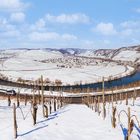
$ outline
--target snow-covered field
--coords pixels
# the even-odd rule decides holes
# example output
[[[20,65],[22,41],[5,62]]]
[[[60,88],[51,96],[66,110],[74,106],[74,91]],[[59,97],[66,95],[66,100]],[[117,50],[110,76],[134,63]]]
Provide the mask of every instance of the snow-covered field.
[[[140,53],[139,53],[136,51],[124,50],[126,51],[121,51],[118,55],[113,58],[115,60],[129,61],[133,61],[133,62],[138,59],[140,58]]]
[[[32,110],[30,101],[28,102],[26,107],[22,101],[20,107],[16,109],[17,111],[17,115],[18,135],[17,140],[72,140],[124,140],[127,132],[127,121],[128,119],[125,113],[121,113],[120,122],[118,118],[118,114],[123,110],[127,111],[128,107],[132,108],[131,109],[131,115],[136,115],[138,120],[138,124],[134,117],[133,117],[135,125],[131,135],[131,140],[140,140],[140,130],[139,126],[140,116],[140,98],[137,98],[133,107],[132,103],[132,99],[129,100],[129,104],[126,106],[124,102],[118,101],[117,105],[114,101],[114,105],[117,109],[116,120],[116,128],[112,128],[111,120],[112,114],[112,104],[106,103],[106,117],[104,121],[102,114],[102,103],[100,103],[100,116],[94,111],[95,107],[93,104],[93,110],[89,108],[83,104],[69,104],[65,105],[61,108],[56,111],[51,113],[48,118],[44,118],[42,114],[42,106],[38,104],[37,119],[37,124],[33,126],[33,121],[31,111]],[[114,62],[104,62],[101,60],[96,60],[88,58],[77,57],[72,55],[65,54],[60,51],[54,50],[39,50],[41,49],[33,50],[24,49],[22,50],[7,50],[0,52],[0,74],[8,76],[9,80],[15,81],[19,78],[26,80],[37,80],[42,74],[44,79],[49,79],[52,85],[54,84],[56,79],[62,81],[62,84],[91,83],[97,82],[102,80],[102,77],[121,77],[130,74],[134,69],[133,67],[120,65]],[[8,106],[8,102],[4,99],[0,99],[0,140],[14,140],[13,117],[13,108]],[[112,52],[112,50],[104,51],[105,50],[81,52],[82,56],[96,57],[97,56],[103,58],[109,58],[113,56],[113,60],[134,61],[138,58],[139,62],[139,55],[138,51],[134,50],[128,50],[122,49],[122,51],[119,50],[117,53]],[[34,92],[30,89],[22,88],[24,89],[13,88],[16,92],[20,91],[20,93],[28,94],[32,94]],[[44,95],[60,96],[62,93],[46,91],[45,90]],[[82,96],[86,93],[76,95],[69,93],[63,93],[63,96]],[[4,86],[0,86],[0,90],[11,90],[13,87]],[[12,99],[12,106],[17,100]],[[89,95],[94,94],[102,94],[98,92],[99,93],[89,93]],[[114,93],[120,92],[119,89],[118,91],[114,91]],[[130,88],[126,90],[133,90],[130,86]],[[136,87],[135,89],[139,89],[140,87]],[[37,90],[34,94],[38,94]],[[74,55],[75,51],[72,51]],[[52,107],[53,109],[53,102]]]
[[[116,49],[107,49],[91,50],[87,50],[82,52],[77,55],[81,56],[89,57],[104,58],[116,60],[119,60],[128,62],[139,63],[140,61],[140,46],[134,46],[130,47],[124,47]]]
[[[16,50],[10,50],[12,51],[8,50],[4,52],[3,52],[1,56],[1,57],[5,55],[5,59],[1,61],[0,69],[0,73],[8,77],[9,79],[10,80],[15,81],[19,78],[21,78],[25,80],[37,80],[42,74],[44,78],[45,79],[49,79],[50,82],[51,80],[51,84],[55,84],[55,80],[59,80],[61,81],[63,85],[70,84],[77,84],[81,83],[83,84],[88,83],[92,83],[97,82],[102,80],[102,77],[116,77],[114,78],[119,77],[125,76],[132,72],[134,68],[127,66],[119,65],[114,62],[103,62],[99,60],[95,60],[86,58],[78,58],[74,56],[71,56],[65,55],[58,51],[38,50],[19,50],[19,52]]]
[[[37,122],[37,123],[34,127],[31,112],[31,106],[29,102],[25,107],[23,103],[22,105],[21,103],[20,108],[17,108],[17,117],[18,131],[18,135],[17,140],[47,140],[45,139],[54,140],[72,140],[70,139],[79,140],[124,140],[124,136],[126,135],[127,129],[127,117],[125,113],[122,113],[120,118],[120,122],[119,123],[118,115],[121,110],[125,110],[127,113],[127,108],[130,107],[131,109],[131,115],[136,115],[138,118],[138,122],[140,119],[140,113],[139,109],[140,105],[140,98],[136,98],[138,99],[135,102],[135,106],[132,106],[132,100],[129,100],[129,102],[128,106],[125,105],[125,101],[122,102],[118,101],[118,103],[113,105],[117,107],[117,111],[116,118],[117,119],[116,124],[117,124],[116,128],[112,128],[111,120],[112,112],[112,105],[107,103],[106,106],[106,112],[107,116],[106,116],[105,120],[103,120],[102,113],[98,117],[98,113],[96,113],[85,105],[80,105],[72,104],[66,105],[60,109],[55,112],[51,113],[48,118],[43,118],[42,115],[42,110],[40,105],[38,105]],[[7,105],[7,101],[5,100],[0,100],[0,123],[1,121],[0,130],[0,139],[5,140],[14,140],[13,123],[13,111],[12,107],[8,107]],[[132,132],[131,136],[131,140],[139,140],[140,136],[140,129],[135,119],[133,117],[135,124],[135,126]],[[102,104],[100,104],[100,110],[102,111]],[[11,103],[15,102],[13,99]],[[21,112],[22,109],[22,114]]]

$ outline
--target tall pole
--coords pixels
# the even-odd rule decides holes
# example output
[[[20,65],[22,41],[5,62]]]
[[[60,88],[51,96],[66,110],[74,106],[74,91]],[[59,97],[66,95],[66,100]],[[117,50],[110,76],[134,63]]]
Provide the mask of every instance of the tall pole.
[[[45,117],[44,104],[44,91],[43,80],[43,76],[41,74],[41,92],[42,92],[41,96],[42,108],[43,117]]]
[[[106,115],[105,108],[105,98],[104,93],[105,95],[104,86],[104,78],[103,76],[102,83],[102,94],[103,106],[103,119],[105,119],[105,113]]]
[[[130,120],[131,122],[130,118],[131,114],[130,113],[130,107],[128,107],[128,140],[130,140],[130,136],[131,132],[130,127]]]
[[[13,104],[13,112],[14,124],[14,137],[16,140],[17,136],[17,127],[16,114],[16,107],[14,102]]]

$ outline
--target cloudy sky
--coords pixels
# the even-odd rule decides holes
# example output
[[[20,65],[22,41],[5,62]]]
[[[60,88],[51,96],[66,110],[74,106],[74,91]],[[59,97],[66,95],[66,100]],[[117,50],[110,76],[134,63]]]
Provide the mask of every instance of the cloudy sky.
[[[140,44],[140,0],[0,0],[0,48],[48,48],[46,47],[55,48],[72,48],[91,48],[95,49],[100,48],[116,48],[124,46],[128,46]]]

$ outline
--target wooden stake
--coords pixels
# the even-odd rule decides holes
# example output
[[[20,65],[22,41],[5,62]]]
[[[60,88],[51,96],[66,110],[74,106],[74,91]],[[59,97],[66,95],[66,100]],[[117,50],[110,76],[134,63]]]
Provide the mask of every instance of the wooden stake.
[[[133,107],[136,99],[136,91],[134,87],[133,99]]]
[[[8,106],[11,106],[11,102],[10,95],[8,95]]]
[[[44,91],[43,80],[43,76],[41,76],[41,90],[42,92],[41,97],[42,105],[42,109],[43,117],[45,117],[44,104]]]
[[[131,114],[130,113],[130,107],[128,107],[128,140],[130,140],[130,136],[131,132],[130,123],[131,120],[130,119]]]
[[[117,92],[115,95],[115,101],[117,105]]]
[[[100,114],[100,96],[98,96],[98,101],[97,110],[99,116]]]
[[[40,89],[38,89],[38,99],[39,97],[38,102],[40,105],[41,101]]]
[[[110,93],[108,96],[109,103],[110,105]]]
[[[95,96],[94,101],[95,112],[97,112],[97,102],[98,102],[96,97]]]
[[[113,106],[114,98],[113,97],[114,93],[113,95],[113,89],[112,92],[111,98],[113,99],[111,99],[112,103],[112,108]]]
[[[102,92],[103,96],[102,94],[103,106],[103,118],[104,120],[106,115],[105,104],[105,100],[104,93],[105,95],[104,91],[105,93],[104,88],[104,78],[103,76],[102,88]]]
[[[27,104],[27,93],[25,96],[25,107]]]
[[[54,111],[56,111],[56,101],[54,97]]]
[[[49,103],[49,109],[51,115],[52,106],[51,108],[51,99]]]
[[[18,108],[20,104],[19,99],[19,95],[20,91],[18,89],[18,93],[16,95],[17,102],[17,106]]]
[[[36,123],[37,113],[37,109],[38,109],[35,97],[34,92],[33,90],[33,125],[37,124]]]
[[[126,105],[128,105],[128,94],[127,92],[125,96],[126,100]]]
[[[115,116],[116,112],[116,107],[112,107],[112,125],[114,129],[116,126],[116,120]]]
[[[122,102],[122,93],[120,93],[120,105]]]
[[[48,108],[45,104],[44,106],[45,110],[45,117],[48,118]]]
[[[13,104],[13,113],[14,125],[14,137],[16,140],[17,136],[17,127],[16,114],[16,107],[14,102]]]

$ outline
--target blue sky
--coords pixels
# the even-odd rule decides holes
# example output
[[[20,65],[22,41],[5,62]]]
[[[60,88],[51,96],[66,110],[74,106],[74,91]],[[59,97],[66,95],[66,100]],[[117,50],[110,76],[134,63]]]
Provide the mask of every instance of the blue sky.
[[[140,44],[140,0],[68,0],[5,0],[0,0],[0,48],[51,48],[90,48],[94,49],[103,48],[118,48],[123,46],[127,46],[136,45]]]

